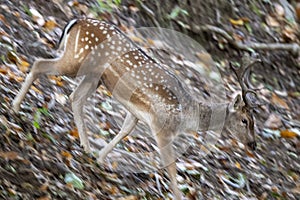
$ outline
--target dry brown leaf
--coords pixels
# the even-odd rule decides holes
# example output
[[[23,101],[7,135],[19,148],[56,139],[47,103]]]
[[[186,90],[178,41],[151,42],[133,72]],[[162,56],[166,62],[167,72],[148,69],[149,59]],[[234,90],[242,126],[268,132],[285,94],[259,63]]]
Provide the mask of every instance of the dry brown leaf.
[[[101,122],[100,124],[100,128],[106,131],[108,131],[111,127],[109,123],[107,122]]]
[[[55,20],[54,19],[50,19],[46,21],[44,25],[44,29],[45,28],[50,31],[57,27],[57,24]]]
[[[8,71],[8,76],[10,80],[14,80],[18,82],[23,82],[24,80],[24,78],[19,76],[18,76],[12,72],[10,71]]]
[[[6,66],[1,65],[0,68],[0,73],[3,74],[7,74],[8,72],[8,68],[4,67]]]
[[[28,69],[30,65],[31,64],[26,61],[22,59],[19,59],[17,63],[18,68],[19,66],[20,71],[24,73],[27,72]]]
[[[290,110],[289,106],[287,104],[283,99],[279,97],[274,93],[273,93],[271,98],[271,102],[277,106],[283,108],[284,108],[288,110]]]
[[[75,7],[79,6],[80,3],[76,0],[72,1],[71,1],[67,4],[70,6],[74,6]]]
[[[72,130],[69,132],[70,135],[76,138],[80,138],[79,137],[78,129],[76,128]]]
[[[5,24],[5,26],[10,27],[8,22],[7,21],[4,15],[0,14],[0,21],[4,23],[2,24]]]
[[[239,169],[241,169],[241,164],[240,163],[236,161],[235,164],[235,166]]]
[[[129,5],[129,10],[131,10],[131,12],[135,13],[139,11],[139,8],[135,6],[131,5],[130,7]]]
[[[297,136],[298,135],[294,132],[290,130],[284,130],[280,131],[280,133],[281,137],[286,138],[293,138]]]
[[[18,63],[19,59],[19,58],[15,52],[11,51],[10,50],[7,54],[7,58],[11,63],[16,64]]]
[[[14,189],[10,188],[8,188],[8,191],[11,196],[16,196],[17,194],[17,193]]]
[[[63,151],[62,150],[61,155],[67,159],[67,160],[71,160],[72,158],[72,157],[71,153],[70,153],[66,151]]]
[[[37,93],[42,94],[42,91],[41,91],[34,86],[31,86],[31,89],[35,91]]]
[[[118,162],[115,161],[111,163],[113,164],[111,165],[113,169],[117,169],[118,165],[119,166]]]
[[[119,187],[114,186],[110,186],[108,189],[111,194],[114,195],[121,193],[120,192],[118,188]]]
[[[246,152],[247,156],[252,157],[250,158],[254,158],[256,156],[252,153],[254,152],[252,152],[247,149]]]
[[[237,20],[229,18],[231,19],[229,20],[232,25],[237,26],[243,26],[244,24],[244,23],[243,19],[237,19]]]
[[[0,152],[0,157],[2,157],[4,159],[13,160],[17,159],[19,155],[18,154],[18,153],[13,151],[9,151],[7,152]]]
[[[297,40],[296,29],[293,29],[293,28],[289,26],[285,26],[282,32],[282,37],[285,41],[289,42],[291,41],[295,41]]]
[[[54,81],[55,81],[55,83],[57,86],[61,87],[65,84],[64,83],[61,77],[59,76],[49,76],[50,79]]]

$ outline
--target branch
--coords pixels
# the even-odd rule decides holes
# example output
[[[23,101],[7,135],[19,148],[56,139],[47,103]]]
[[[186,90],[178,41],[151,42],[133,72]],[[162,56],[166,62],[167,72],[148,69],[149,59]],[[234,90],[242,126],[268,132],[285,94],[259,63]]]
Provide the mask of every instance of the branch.
[[[295,57],[300,55],[300,46],[296,43],[290,43],[292,44],[284,43],[259,43],[251,42],[247,44],[241,43],[243,42],[238,42],[227,32],[220,28],[211,25],[207,25],[199,26],[195,25],[194,27],[193,25],[193,31],[197,32],[202,31],[210,32],[214,32],[221,35],[231,44],[237,48],[243,50],[247,50],[251,49],[258,50],[283,50],[290,51]]]

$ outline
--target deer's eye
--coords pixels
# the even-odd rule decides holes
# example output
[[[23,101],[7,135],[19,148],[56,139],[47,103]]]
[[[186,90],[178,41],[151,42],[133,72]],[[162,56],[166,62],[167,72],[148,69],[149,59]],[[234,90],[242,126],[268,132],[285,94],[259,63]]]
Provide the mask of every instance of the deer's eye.
[[[246,119],[242,119],[242,123],[246,125],[248,124],[248,121]]]

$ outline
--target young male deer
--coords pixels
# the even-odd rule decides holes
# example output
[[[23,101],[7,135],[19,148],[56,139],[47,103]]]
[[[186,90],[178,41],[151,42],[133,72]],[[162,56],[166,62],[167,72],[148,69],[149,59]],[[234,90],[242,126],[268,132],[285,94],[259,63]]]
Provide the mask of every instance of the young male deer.
[[[174,137],[178,133],[199,130],[207,130],[213,112],[221,110],[225,113],[224,118],[226,118],[224,128],[236,136],[253,149],[255,148],[254,122],[251,112],[252,105],[247,93],[253,93],[247,87],[243,80],[247,70],[252,63],[235,70],[242,89],[242,98],[239,94],[231,103],[211,106],[198,101],[187,92],[179,79],[164,66],[154,61],[141,50],[116,27],[106,22],[87,18],[72,20],[65,28],[61,40],[59,50],[64,51],[60,57],[53,59],[39,59],[35,61],[20,91],[13,101],[13,109],[18,112],[20,105],[31,85],[41,74],[62,75],[72,77],[85,76],[78,87],[70,96],[75,122],[79,132],[80,142],[86,152],[91,152],[85,124],[83,120],[83,107],[88,97],[95,91],[99,84],[103,84],[128,111],[124,122],[118,135],[106,146],[99,153],[99,161],[103,162],[107,155],[119,141],[131,132],[139,120],[145,122],[149,127],[155,138],[160,151],[161,159],[167,169],[175,200],[181,199],[181,194],[177,186],[175,159],[171,145]]]

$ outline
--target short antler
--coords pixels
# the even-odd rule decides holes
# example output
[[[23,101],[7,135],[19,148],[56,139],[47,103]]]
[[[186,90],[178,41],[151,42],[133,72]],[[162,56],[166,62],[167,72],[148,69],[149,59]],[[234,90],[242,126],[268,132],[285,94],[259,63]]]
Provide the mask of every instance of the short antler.
[[[240,67],[235,67],[230,61],[230,66],[233,71],[235,74],[242,89],[242,97],[247,107],[251,108],[256,107],[257,107],[256,98],[255,98],[257,95],[255,91],[254,90],[249,88],[250,83],[249,76],[249,71],[252,66],[256,63],[262,61],[259,59],[253,59],[246,55],[246,56],[243,57],[242,66]],[[252,96],[254,95],[255,97]]]

